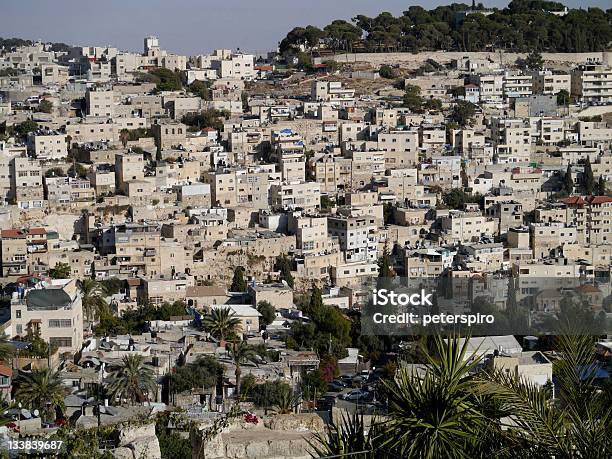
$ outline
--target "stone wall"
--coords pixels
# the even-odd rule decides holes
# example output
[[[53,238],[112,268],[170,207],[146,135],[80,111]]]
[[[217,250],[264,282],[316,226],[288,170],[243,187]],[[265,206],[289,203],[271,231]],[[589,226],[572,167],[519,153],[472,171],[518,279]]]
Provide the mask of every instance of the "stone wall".
[[[116,459],[139,459],[143,458],[152,459],[161,459],[160,445],[155,433],[155,424],[151,423],[143,426],[129,426],[123,427],[118,430],[118,434],[119,446],[110,452]]]
[[[253,459],[305,459],[311,457],[309,453],[311,449],[309,442],[315,433],[324,431],[325,425],[322,419],[316,414],[300,414],[276,415],[264,420],[259,420],[258,424],[247,423],[241,419],[232,422],[230,426],[210,441],[204,442],[201,435],[209,425],[201,425],[201,430],[193,431],[191,435],[192,449],[192,459],[246,458]]]
[[[435,52],[409,53],[370,53],[342,54],[334,56],[334,60],[340,63],[345,63],[364,62],[369,64],[373,67],[378,67],[384,64],[395,65],[399,65],[404,68],[416,69],[428,59],[432,59],[442,64],[447,64],[453,59],[458,59],[465,56],[469,56],[473,58],[484,59],[488,58],[496,62],[500,62],[500,52],[451,52],[437,51]],[[550,66],[555,68],[567,66],[572,67],[577,64],[584,63],[589,59],[603,59],[601,51],[592,53],[542,53],[543,60]],[[526,57],[527,53],[508,53],[502,52],[501,57],[503,65],[514,64],[517,58],[522,58]]]

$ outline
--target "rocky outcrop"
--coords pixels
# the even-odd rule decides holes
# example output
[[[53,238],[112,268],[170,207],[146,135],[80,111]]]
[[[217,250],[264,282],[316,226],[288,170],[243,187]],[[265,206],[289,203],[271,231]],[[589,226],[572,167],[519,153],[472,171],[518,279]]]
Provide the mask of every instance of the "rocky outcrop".
[[[143,458],[152,459],[161,459],[161,454],[159,442],[155,434],[155,425],[153,423],[140,426],[125,426],[118,429],[118,447],[111,452],[116,459],[139,459]]]
[[[207,426],[203,425],[201,430],[192,432],[191,436],[193,459],[219,459],[223,458],[250,459],[260,459],[269,458],[280,459],[311,458],[309,453],[311,449],[309,442],[315,433],[323,432],[325,425],[323,421],[317,414],[309,413],[305,414],[293,414],[272,416],[256,424],[246,423],[239,419],[232,422],[230,426],[209,441],[203,441],[203,434]]]

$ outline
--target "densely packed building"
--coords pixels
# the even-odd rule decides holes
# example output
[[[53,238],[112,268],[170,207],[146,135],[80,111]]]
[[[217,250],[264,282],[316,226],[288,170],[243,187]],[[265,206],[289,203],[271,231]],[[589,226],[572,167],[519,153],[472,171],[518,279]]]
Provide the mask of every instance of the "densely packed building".
[[[208,55],[182,56],[163,50],[156,36],[145,37],[143,53],[122,52],[115,48],[90,46],[54,51],[42,44],[4,49],[0,57],[0,89],[0,275],[11,307],[2,319],[1,332],[18,343],[40,338],[48,345],[48,366],[62,367],[64,381],[79,389],[107,376],[106,370],[127,355],[140,355],[156,375],[150,400],[202,411],[220,410],[239,384],[239,368],[223,354],[226,337],[205,326],[218,309],[229,310],[246,342],[260,344],[275,340],[280,359],[248,370],[259,382],[279,376],[294,387],[320,362],[313,343],[289,345],[293,322],[304,320],[296,300],[320,288],[322,301],[347,317],[363,308],[371,280],[381,274],[383,257],[393,273],[411,279],[446,277],[467,279],[472,302],[484,283],[497,279],[578,278],[592,280],[588,293],[594,313],[612,314],[603,298],[610,294],[612,257],[612,72],[610,54],[562,68],[528,68],[467,55],[441,66],[416,73],[398,66],[397,80],[383,84],[377,69],[353,77],[349,68],[330,68],[328,60],[314,59],[308,75],[294,74],[274,56],[261,57],[221,48]],[[192,363],[202,356],[224,358],[225,376],[210,390],[172,396],[164,377],[177,362]],[[518,350],[518,355],[496,354],[491,366],[521,368],[540,386],[549,382],[550,361]],[[362,356],[344,343],[337,360],[352,374],[362,370]],[[562,297],[538,298],[530,320],[558,307]],[[140,322],[147,327],[137,330],[131,315],[148,308],[158,311]],[[335,349],[337,336],[326,333],[323,349]],[[90,280],[98,285],[121,284],[112,291],[91,290]],[[272,317],[263,317],[261,302],[272,307]],[[505,281],[497,281],[496,294],[504,296]],[[101,310],[91,296],[101,297],[108,309]],[[26,367],[25,359],[16,359],[17,369]],[[164,315],[166,305],[173,305],[173,313]]]

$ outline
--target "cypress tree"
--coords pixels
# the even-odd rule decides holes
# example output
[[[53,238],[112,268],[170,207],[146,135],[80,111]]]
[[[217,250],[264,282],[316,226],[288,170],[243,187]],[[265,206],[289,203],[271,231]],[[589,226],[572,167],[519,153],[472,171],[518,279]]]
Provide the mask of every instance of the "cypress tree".
[[[241,265],[235,268],[231,286],[229,291],[236,292],[247,292],[247,284],[244,278],[244,269]]]
[[[571,195],[573,192],[573,187],[574,185],[572,177],[571,169],[571,165],[569,164],[568,164],[563,183],[563,190],[567,195]]]
[[[595,185],[593,173],[590,161],[591,160],[587,157],[584,168],[584,174],[585,190],[587,195],[592,195],[594,191]]]

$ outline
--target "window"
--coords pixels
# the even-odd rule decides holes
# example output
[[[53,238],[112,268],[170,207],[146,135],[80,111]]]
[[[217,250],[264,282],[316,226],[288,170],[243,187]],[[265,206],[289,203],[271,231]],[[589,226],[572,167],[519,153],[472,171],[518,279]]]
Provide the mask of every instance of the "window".
[[[49,340],[51,346],[64,347],[71,347],[72,345],[72,338],[70,337],[51,337]]]
[[[21,335],[23,332],[23,326],[21,324],[17,324],[16,327],[16,333],[17,335]]]
[[[49,328],[68,328],[72,326],[72,320],[70,319],[50,319],[49,318],[48,323]]]
[[[21,310],[16,310],[16,318],[18,318],[18,319],[22,317],[21,312]]]

